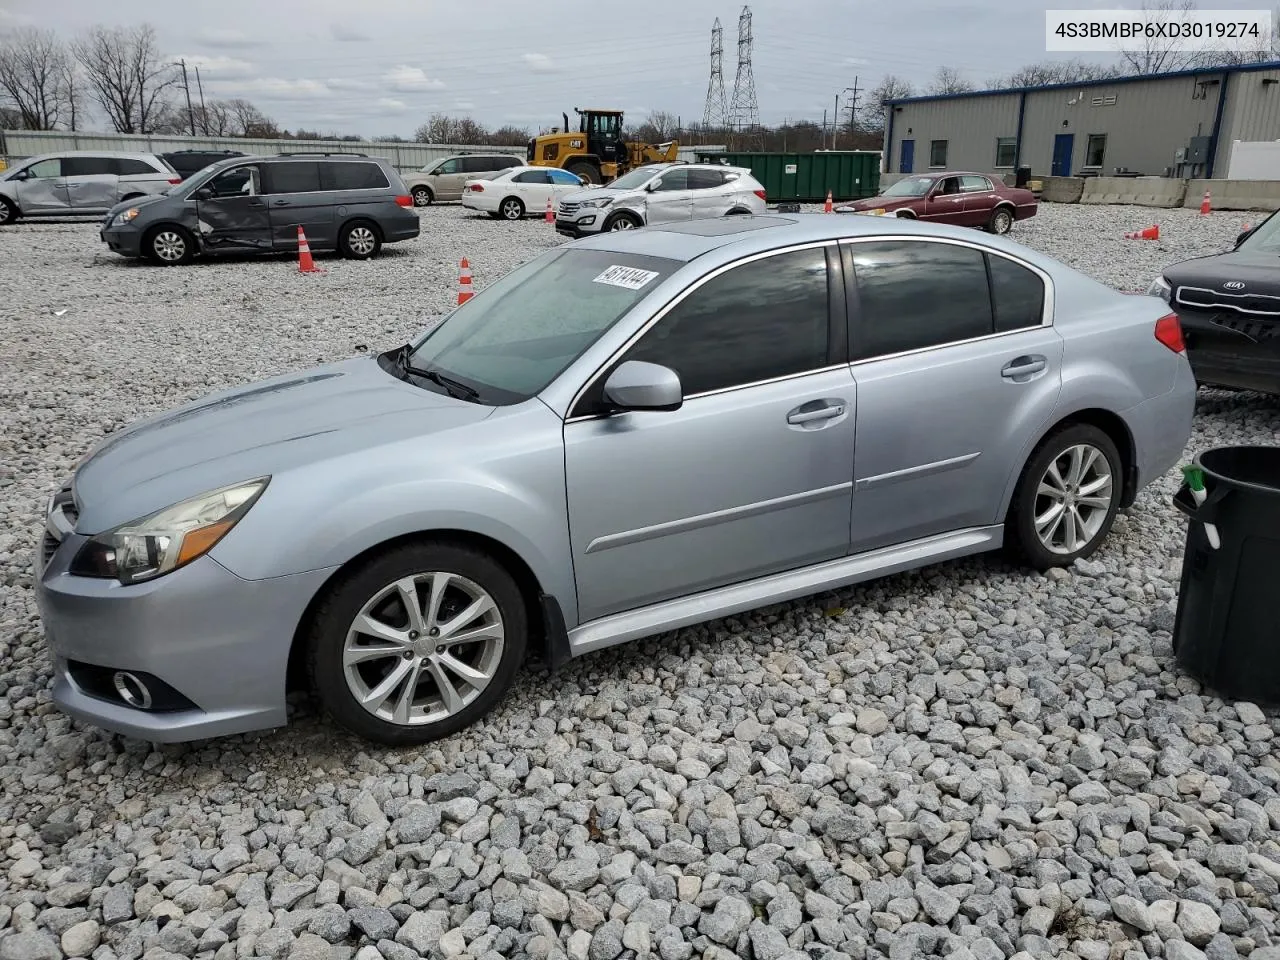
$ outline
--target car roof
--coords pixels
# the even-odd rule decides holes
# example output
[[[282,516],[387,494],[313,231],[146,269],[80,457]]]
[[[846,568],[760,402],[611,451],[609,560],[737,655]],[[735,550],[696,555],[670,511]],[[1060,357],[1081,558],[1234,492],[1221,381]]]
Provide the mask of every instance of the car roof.
[[[606,232],[574,241],[566,246],[660,257],[687,262],[723,249],[734,258],[810,242],[885,236],[951,239],[1007,252],[1051,272],[1063,269],[1059,262],[1007,238],[978,232],[969,227],[924,223],[916,220],[848,214],[801,213],[782,215],[769,213],[762,215],[739,215],[646,226],[639,230]]]
[[[126,159],[159,159],[159,154],[148,152],[128,152],[109,150],[66,150],[46,153],[25,158],[19,162],[26,163],[55,158],[86,156]]]

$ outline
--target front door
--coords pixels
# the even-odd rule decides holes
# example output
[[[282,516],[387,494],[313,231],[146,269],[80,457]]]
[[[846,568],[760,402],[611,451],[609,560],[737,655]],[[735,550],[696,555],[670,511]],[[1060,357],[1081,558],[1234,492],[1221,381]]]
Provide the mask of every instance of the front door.
[[[1066,177],[1071,175],[1074,134],[1059,134],[1055,136],[1052,163],[1052,175]]]
[[[926,201],[921,219],[936,222],[955,224],[962,224],[965,198],[960,188],[960,178],[955,176],[942,179],[935,186]]]
[[[652,186],[652,192],[648,193],[646,201],[646,223],[651,224],[692,220],[692,193],[688,188],[688,170],[683,167],[675,167],[667,170]]]
[[[855,553],[962,529],[997,524],[1003,495],[1035,438],[1046,428],[1060,389],[1063,342],[1051,325],[1044,325],[1045,285],[1039,274],[1010,258],[958,242],[911,240],[845,241],[856,281],[858,309],[852,320],[850,343],[858,401],[851,537]]]
[[[914,139],[901,140],[899,173],[913,173],[914,151]]]
[[[445,161],[430,174],[430,183],[434,195],[437,201],[451,201],[460,199],[465,181],[469,177],[475,175],[466,173],[463,169],[461,158],[456,157]]]
[[[88,155],[64,156],[61,167],[67,184],[69,206],[74,210],[88,214],[104,212],[117,203],[119,197],[118,178],[111,158]]]
[[[53,213],[66,213],[69,208],[68,186],[62,172],[62,159],[52,158],[35,163],[25,168],[27,179],[18,182],[16,188],[18,206],[25,216]]]
[[[272,236],[269,210],[262,186],[261,166],[254,164],[235,167],[222,172],[198,191],[203,198],[196,200],[199,229],[204,247],[211,251],[252,250],[272,250]],[[206,189],[210,194],[204,199]]]
[[[662,364],[678,372],[684,388],[685,404],[677,411],[630,412],[565,423],[565,458],[571,539],[581,621],[847,555],[853,467],[854,384],[845,360],[840,272],[833,245],[830,275],[824,246],[812,246],[755,258],[711,277],[668,311],[618,362],[634,359]]]
[[[265,180],[274,248],[284,250],[298,250],[298,227],[302,226],[310,249],[332,249],[336,246],[335,195],[332,191],[324,191],[320,184],[320,161],[283,161],[264,165]]]

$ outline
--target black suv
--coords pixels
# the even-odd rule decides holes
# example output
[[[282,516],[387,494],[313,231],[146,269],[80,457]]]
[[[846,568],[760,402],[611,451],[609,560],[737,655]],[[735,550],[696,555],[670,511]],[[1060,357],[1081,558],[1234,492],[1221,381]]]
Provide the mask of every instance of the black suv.
[[[1280,221],[1274,213],[1253,228],[1240,233],[1231,251],[1174,263],[1146,291],[1168,301],[1180,318],[1189,357],[1198,383],[1280,395]]]
[[[258,252],[297,252],[300,226],[312,251],[338,251],[349,258],[367,259],[379,253],[382,244],[412,239],[420,234],[419,220],[411,196],[395,167],[387,159],[357,154],[288,154],[267,157],[238,156],[206,167],[165,194],[118,204],[107,213],[99,235],[112,251],[127,257],[144,257],[165,265],[186,263],[198,254]]]
[[[193,174],[216,162],[230,158],[248,156],[244,152],[230,150],[181,150],[160,154],[179,174],[184,179],[188,178]]]

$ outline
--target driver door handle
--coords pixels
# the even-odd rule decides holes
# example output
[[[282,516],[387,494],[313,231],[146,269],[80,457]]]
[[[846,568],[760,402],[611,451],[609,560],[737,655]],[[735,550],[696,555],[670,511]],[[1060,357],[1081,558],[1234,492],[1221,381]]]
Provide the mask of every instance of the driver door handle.
[[[1007,380],[1039,373],[1045,370],[1048,364],[1044,357],[1031,356],[1017,357],[1002,368],[1001,375]]]
[[[834,404],[816,409],[794,411],[787,416],[787,422],[791,424],[802,424],[817,421],[831,419],[841,416],[846,408],[843,404]]]

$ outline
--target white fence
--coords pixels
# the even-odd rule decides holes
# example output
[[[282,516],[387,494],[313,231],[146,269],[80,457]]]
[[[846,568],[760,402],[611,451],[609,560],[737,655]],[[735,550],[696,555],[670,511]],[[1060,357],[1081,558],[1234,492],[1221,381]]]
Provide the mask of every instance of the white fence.
[[[1226,179],[1232,180],[1280,180],[1280,141],[1253,142],[1249,141],[1233,141]]]
[[[100,150],[159,153],[188,149],[205,150],[234,150],[248,154],[269,155],[292,151],[333,151],[356,152],[388,158],[401,172],[415,171],[433,160],[459,153],[494,152],[524,157],[526,146],[498,147],[483,145],[405,143],[390,142],[200,137],[54,131],[24,131],[0,130],[0,155],[10,164],[19,159],[40,154],[71,150]],[[724,145],[686,146],[679,148],[680,160],[695,161],[697,151],[724,152]]]

